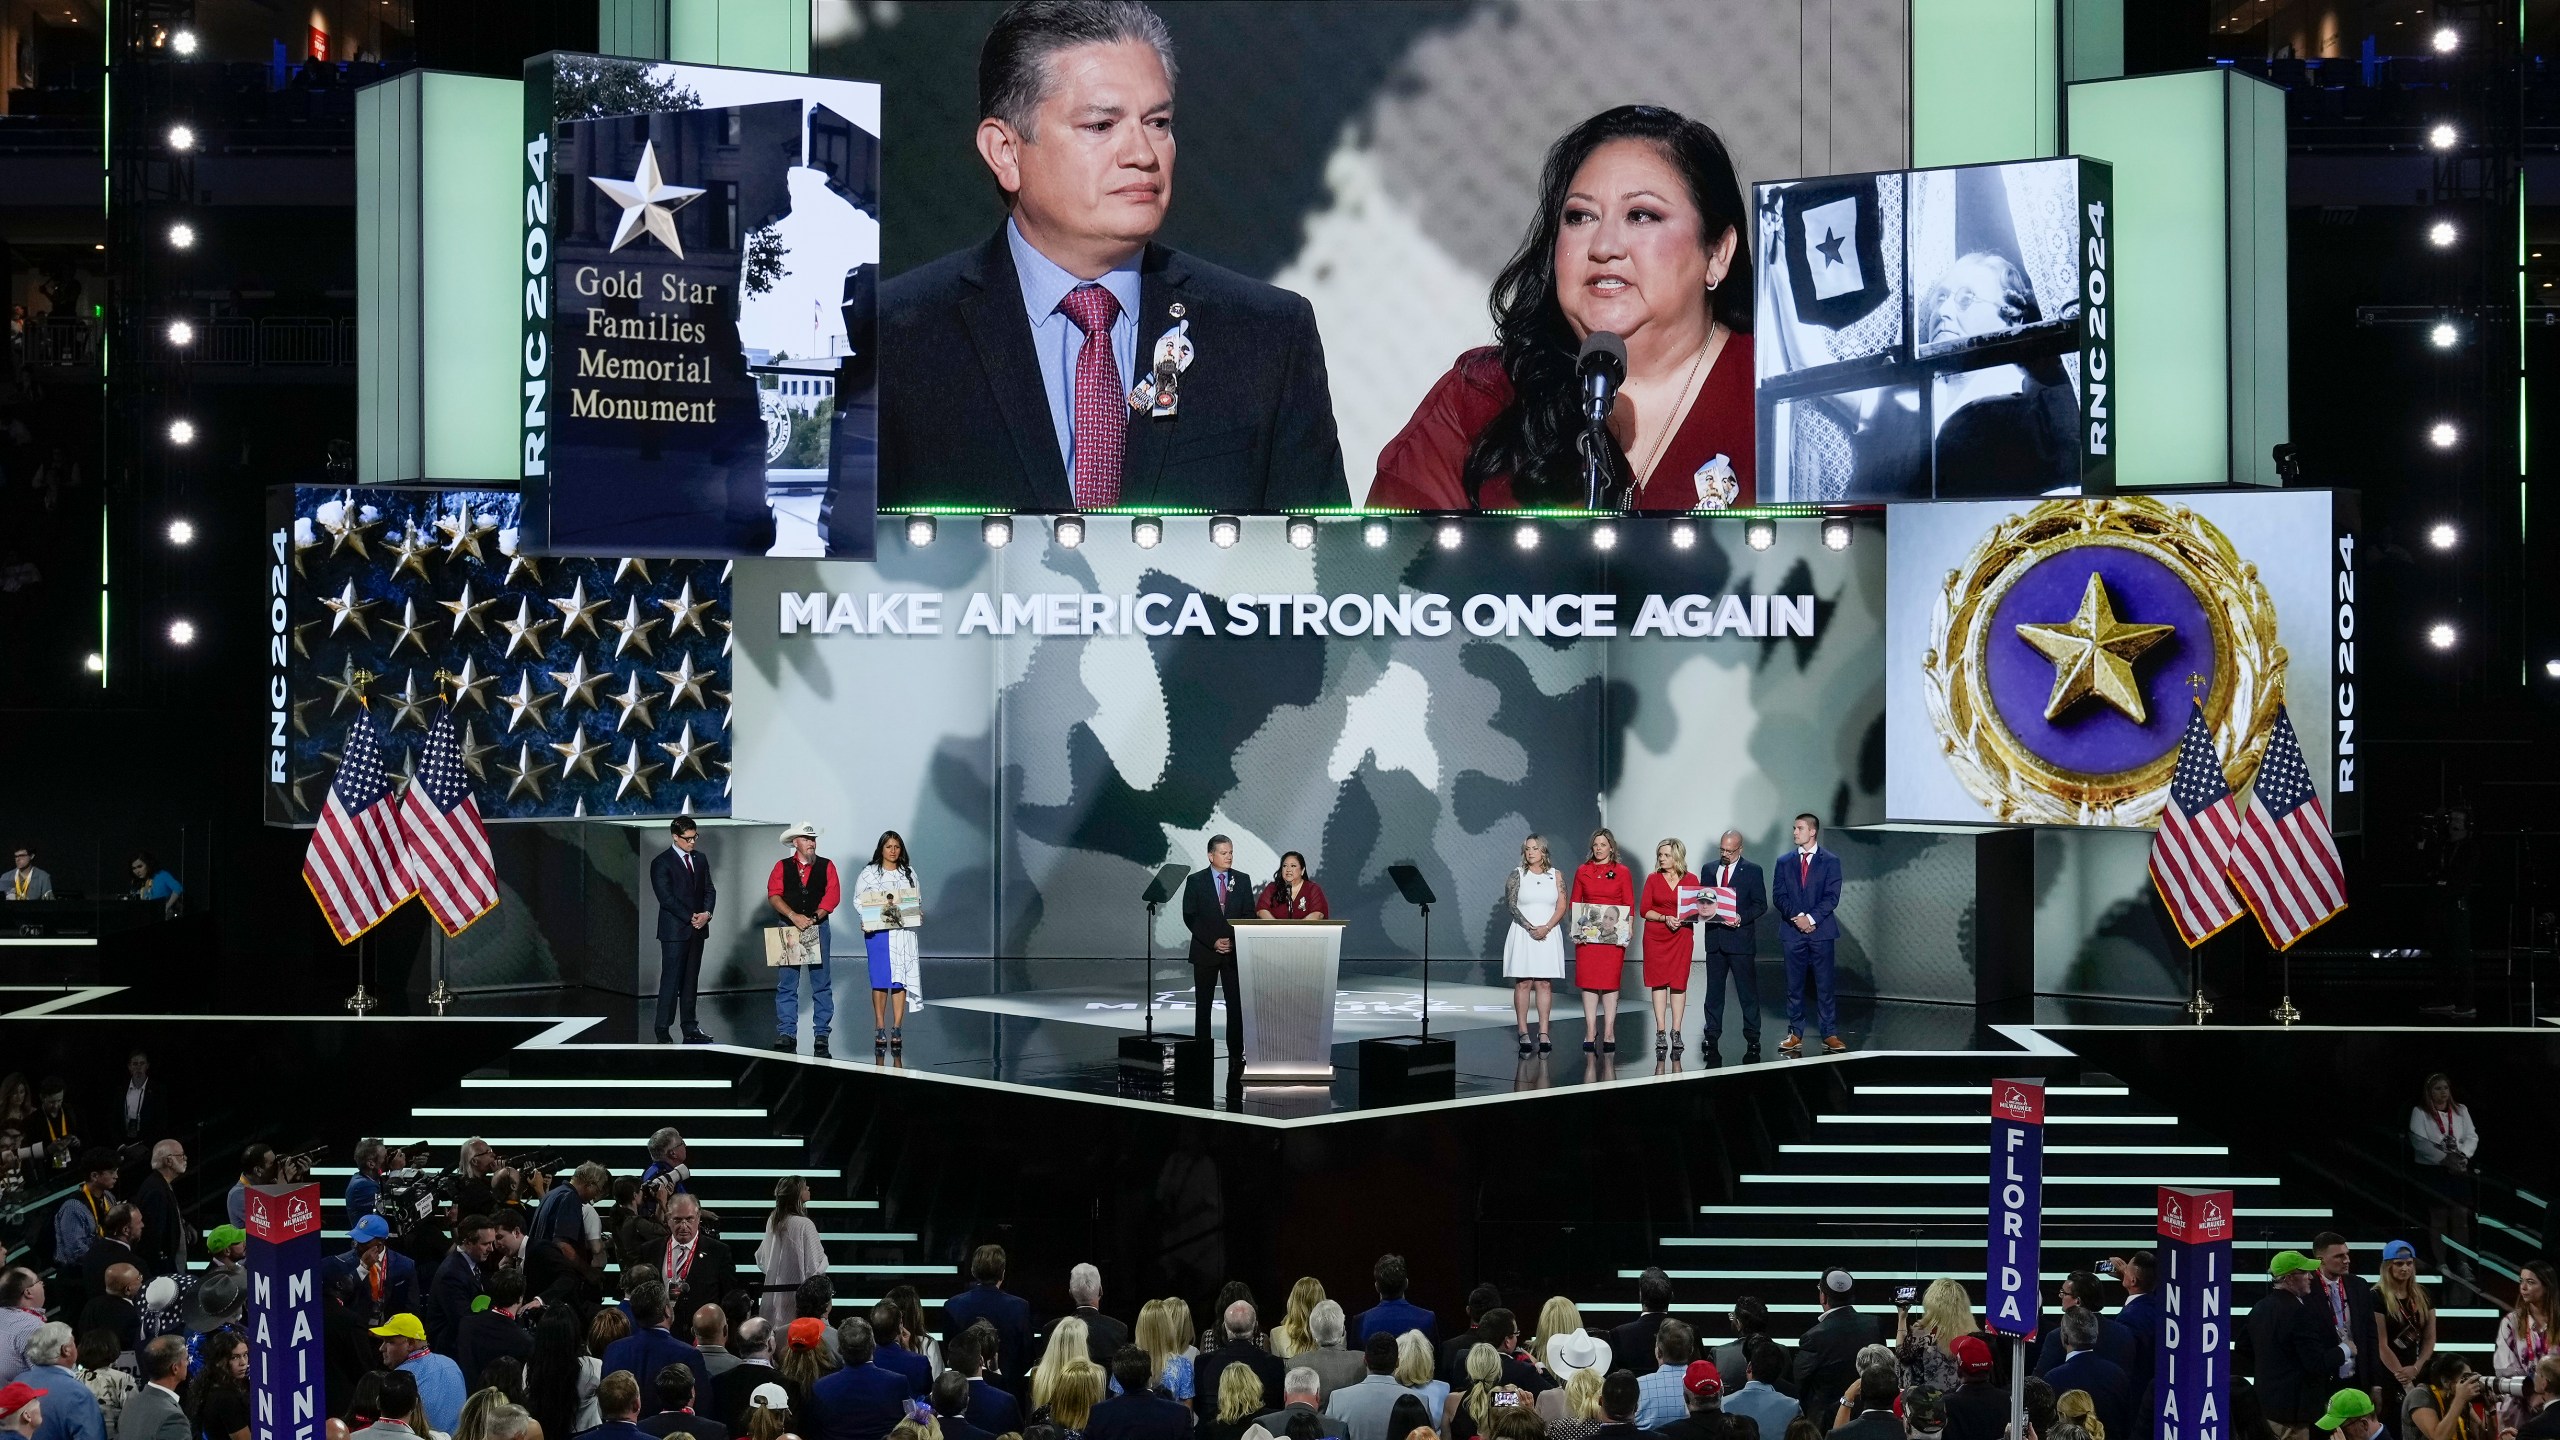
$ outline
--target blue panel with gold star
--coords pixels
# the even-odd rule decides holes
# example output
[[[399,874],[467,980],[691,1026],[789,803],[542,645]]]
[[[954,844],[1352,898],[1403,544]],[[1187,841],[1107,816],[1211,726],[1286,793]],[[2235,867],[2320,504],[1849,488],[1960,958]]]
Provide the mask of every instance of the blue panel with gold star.
[[[521,499],[514,491],[296,487],[272,492],[270,536],[283,604],[271,656],[270,697],[283,697],[272,727],[265,817],[270,824],[310,825],[324,803],[346,728],[364,704],[382,727],[383,762],[400,788],[414,775],[440,704],[448,697],[458,713],[463,762],[487,820],[728,814],[730,591],[727,561],[533,556],[519,550]]]

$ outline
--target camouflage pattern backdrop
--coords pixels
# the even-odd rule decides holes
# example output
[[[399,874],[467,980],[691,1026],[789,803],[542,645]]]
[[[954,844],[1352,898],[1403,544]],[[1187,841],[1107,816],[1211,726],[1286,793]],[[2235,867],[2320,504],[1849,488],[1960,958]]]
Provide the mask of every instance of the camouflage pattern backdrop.
[[[1372,548],[1357,521],[1323,522],[1311,550],[1291,548],[1277,519],[1247,521],[1241,545],[1215,548],[1201,519],[1170,519],[1160,548],[1138,549],[1125,519],[1097,517],[1082,548],[1063,549],[1027,520],[1010,548],[988,548],[972,522],[946,521],[938,541],[920,550],[884,526],[878,564],[768,560],[737,568],[735,815],[765,822],[816,821],[829,855],[859,865],[882,829],[899,829],[918,856],[928,956],[1112,957],[1135,952],[1148,879],[1167,860],[1198,865],[1210,833],[1234,836],[1240,867],[1260,883],[1285,849],[1302,851],[1347,930],[1347,958],[1406,958],[1421,950],[1420,920],[1386,877],[1390,863],[1416,863],[1438,895],[1430,943],[1437,958],[1499,955],[1502,885],[1527,831],[1542,831],[1569,865],[1595,824],[1610,824],[1640,867],[1665,835],[1701,857],[1729,824],[1765,859],[1801,809],[1840,825],[1882,818],[1884,544],[1870,525],[1846,551],[1826,550],[1812,521],[1780,522],[1772,549],[1746,549],[1741,519],[1700,522],[1694,548],[1674,549],[1668,521],[1629,522],[1615,552],[1599,555],[1581,524],[1544,525],[1534,552],[1516,547],[1512,521],[1474,521],[1461,548],[1439,549],[1424,522],[1401,520]],[[1616,638],[1415,636],[958,635],[969,595],[1166,593],[1202,595],[1222,625],[1226,595],[1605,594],[1618,595]],[[1811,635],[1628,635],[1646,594],[1812,598]],[[779,633],[784,595],[864,598],[879,591],[942,594],[941,635]],[[1185,938],[1170,906],[1156,932],[1166,947]],[[1927,940],[1954,944],[1952,915]]]

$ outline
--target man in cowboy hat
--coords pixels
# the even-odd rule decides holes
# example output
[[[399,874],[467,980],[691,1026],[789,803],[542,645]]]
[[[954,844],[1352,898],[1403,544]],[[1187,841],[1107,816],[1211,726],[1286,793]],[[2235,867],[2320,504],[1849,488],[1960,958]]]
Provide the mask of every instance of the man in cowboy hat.
[[[246,1286],[244,1273],[236,1268],[206,1271],[188,1298],[185,1321],[187,1330],[200,1334],[240,1323],[245,1313]]]
[[[829,918],[842,900],[840,876],[831,861],[817,854],[818,826],[806,821],[792,825],[781,837],[793,853],[776,864],[768,881],[768,903],[787,925],[815,936],[817,958],[805,964],[777,966],[775,1051],[796,1051],[800,970],[808,971],[812,1013],[813,1054],[824,1059],[830,1055],[828,1043],[833,1014]]]

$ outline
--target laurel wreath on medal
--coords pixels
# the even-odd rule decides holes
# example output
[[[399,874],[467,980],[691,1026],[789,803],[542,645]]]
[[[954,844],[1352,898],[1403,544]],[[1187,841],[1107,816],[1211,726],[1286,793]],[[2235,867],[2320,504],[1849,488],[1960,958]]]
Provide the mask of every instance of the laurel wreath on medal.
[[[1940,751],[1964,788],[1997,820],[2007,823],[2142,827],[2154,822],[2165,804],[2178,757],[2175,747],[2140,767],[2112,773],[2077,772],[2052,765],[2011,732],[1990,700],[1985,667],[1991,620],[2010,587],[2040,561],[2071,548],[2108,544],[2148,556],[2172,571],[2207,613],[2215,659],[2201,699],[2233,792],[2243,792],[2260,765],[2282,695],[2289,656],[2278,642],[2275,606],[2254,564],[2242,558],[2219,529],[2190,509],[2145,496],[2052,499],[2000,522],[1946,578],[1933,608],[1928,646],[1922,658],[1922,685]]]

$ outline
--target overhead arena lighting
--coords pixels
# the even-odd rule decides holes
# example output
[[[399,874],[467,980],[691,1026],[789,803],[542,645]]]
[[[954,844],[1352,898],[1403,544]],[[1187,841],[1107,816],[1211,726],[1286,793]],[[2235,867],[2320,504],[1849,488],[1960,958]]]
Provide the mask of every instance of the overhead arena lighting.
[[[1210,517],[1209,534],[1212,544],[1220,548],[1232,548],[1241,540],[1241,519],[1231,514],[1217,514]]]
[[[1766,551],[1774,546],[1776,539],[1776,527],[1774,522],[1764,519],[1756,519],[1746,523],[1745,542],[1748,547],[1756,551]]]
[[[1162,519],[1156,516],[1142,515],[1131,518],[1131,535],[1133,543],[1140,549],[1152,549],[1157,547],[1163,539],[1164,528]]]
[[[908,517],[905,530],[907,542],[911,548],[923,548],[931,545],[938,536],[938,522],[937,517],[927,514]]]
[[[1287,521],[1286,532],[1289,545],[1302,550],[1311,549],[1317,537],[1317,528],[1314,521],[1306,517],[1292,517]]]
[[[991,548],[1001,548],[1009,544],[1013,538],[1013,521],[1011,515],[995,514],[986,516],[981,521],[982,541]]]
[[[1086,520],[1081,514],[1067,513],[1055,517],[1053,524],[1053,537],[1061,548],[1074,549],[1080,547],[1086,535]]]

